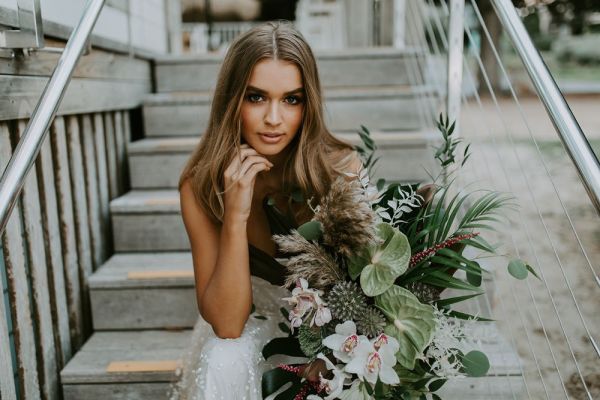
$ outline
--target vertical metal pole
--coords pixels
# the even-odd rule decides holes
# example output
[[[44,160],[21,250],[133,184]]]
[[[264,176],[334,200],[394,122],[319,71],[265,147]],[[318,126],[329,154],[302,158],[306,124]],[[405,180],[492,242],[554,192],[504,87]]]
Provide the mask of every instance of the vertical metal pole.
[[[18,19],[19,29],[10,29],[0,31],[0,48],[10,48],[14,49],[21,48],[39,48],[44,47],[44,39],[40,0],[18,0],[17,6],[18,12]]]
[[[448,80],[447,85],[447,116],[450,121],[456,121],[455,130],[455,137],[460,134],[459,123],[460,115],[462,82],[463,60],[464,15],[464,0],[450,0],[450,14],[448,40],[448,72],[447,76]]]
[[[165,8],[166,22],[168,38],[168,51],[172,54],[181,54],[183,45],[182,38],[182,20],[181,3],[180,1],[164,0]]]
[[[406,46],[406,6],[407,8],[406,0],[394,0],[393,7],[394,5],[394,17],[393,22],[394,34],[393,39],[394,47],[400,49],[404,49]]]

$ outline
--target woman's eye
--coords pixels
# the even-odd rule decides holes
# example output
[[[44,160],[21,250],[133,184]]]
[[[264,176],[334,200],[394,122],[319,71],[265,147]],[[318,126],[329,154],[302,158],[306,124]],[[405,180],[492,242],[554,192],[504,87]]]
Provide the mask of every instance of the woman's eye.
[[[289,96],[285,99],[287,100],[289,104],[294,105],[300,104],[302,102],[302,98],[301,98],[297,96]]]
[[[259,102],[262,98],[262,96],[258,94],[250,94],[245,97],[249,100],[249,101],[254,103]]]

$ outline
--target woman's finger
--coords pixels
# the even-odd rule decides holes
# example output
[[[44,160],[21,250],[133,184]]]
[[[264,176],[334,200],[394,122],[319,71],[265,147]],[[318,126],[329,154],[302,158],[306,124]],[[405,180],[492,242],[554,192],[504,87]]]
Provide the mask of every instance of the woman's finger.
[[[252,166],[257,163],[263,163],[267,165],[269,169],[274,165],[265,158],[260,156],[255,156],[251,155],[246,158],[242,164],[237,172],[233,176],[235,180],[239,179],[245,175]]]
[[[246,174],[241,177],[239,181],[243,184],[250,184],[255,178],[258,173],[262,171],[267,171],[271,168],[270,167],[264,163],[254,163],[249,169]]]

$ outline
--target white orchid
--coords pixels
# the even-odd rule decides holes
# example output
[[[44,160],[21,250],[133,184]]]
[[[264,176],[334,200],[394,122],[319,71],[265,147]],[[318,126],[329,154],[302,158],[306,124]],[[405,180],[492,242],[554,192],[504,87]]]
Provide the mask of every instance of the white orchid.
[[[289,314],[289,319],[291,323],[292,330],[300,326],[305,315],[315,309],[315,311],[311,320],[310,326],[316,325],[321,326],[331,321],[331,311],[326,307],[326,303],[321,299],[322,291],[309,288],[307,280],[302,278],[296,283],[296,287],[292,290],[292,297],[282,298],[294,307]]]
[[[370,400],[373,398],[368,393],[364,385],[360,380],[357,380],[352,383],[351,387],[343,391],[339,396],[340,400]]]
[[[399,378],[393,367],[396,363],[395,353],[399,350],[399,342],[394,338],[383,333],[369,342],[360,342],[354,352],[354,356],[350,362],[345,366],[345,371],[356,374],[360,380],[366,380],[372,384],[376,383],[378,378],[385,384],[395,385],[399,383]]]
[[[333,375],[333,379],[327,379],[323,377],[321,373],[319,373],[320,379],[320,389],[325,391],[327,395],[323,400],[328,400],[337,399],[341,393],[345,384],[346,380],[350,378],[350,375],[344,372],[343,369],[339,368],[330,361],[323,353],[319,353],[316,357],[326,362],[325,363],[328,370],[332,371]]]
[[[335,331],[336,333],[326,337],[323,341],[323,345],[333,350],[334,356],[339,360],[345,363],[350,362],[353,358],[355,350],[361,342],[370,343],[367,337],[363,335],[357,335],[356,330],[356,326],[354,322],[350,320],[336,326]]]

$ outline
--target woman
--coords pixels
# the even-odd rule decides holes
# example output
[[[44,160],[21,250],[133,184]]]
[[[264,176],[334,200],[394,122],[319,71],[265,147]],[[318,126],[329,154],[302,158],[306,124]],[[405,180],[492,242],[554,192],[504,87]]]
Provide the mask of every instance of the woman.
[[[260,354],[264,344],[274,337],[284,335],[278,326],[283,320],[280,310],[282,298],[289,294],[282,286],[286,269],[274,259],[279,256],[271,234],[284,233],[311,219],[312,213],[306,199],[315,204],[326,194],[332,180],[342,173],[357,172],[362,164],[351,146],[335,138],[327,129],[324,123],[320,83],[313,53],[301,35],[286,21],[266,23],[251,30],[232,43],[224,59],[218,78],[207,129],[181,175],[179,186],[182,215],[192,250],[198,309],[201,315],[192,335],[193,346],[184,365],[183,375],[173,398],[202,399],[262,399],[260,386],[262,373],[267,366]],[[306,369],[305,375],[311,379],[319,376],[313,365]]]

